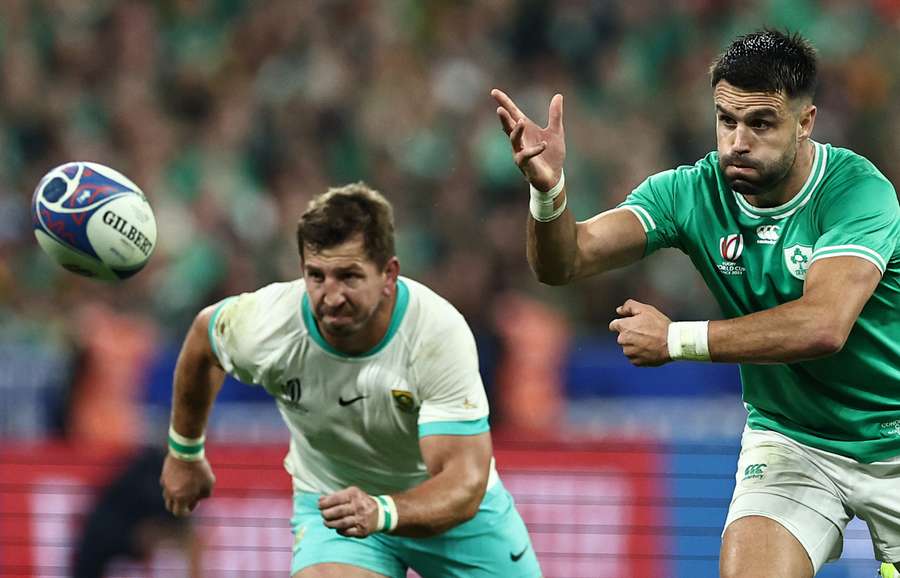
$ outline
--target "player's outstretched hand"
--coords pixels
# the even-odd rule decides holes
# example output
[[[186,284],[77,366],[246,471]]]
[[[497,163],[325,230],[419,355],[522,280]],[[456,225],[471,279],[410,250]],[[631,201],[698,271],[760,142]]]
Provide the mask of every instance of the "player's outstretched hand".
[[[320,497],[318,505],[326,527],[335,529],[340,534],[347,537],[363,538],[375,532],[378,524],[378,510],[375,499],[357,487],[352,486],[338,492]]]
[[[167,455],[164,462],[160,483],[163,488],[163,495],[167,510],[176,516],[186,516],[192,512],[200,500],[210,496],[215,482],[215,477],[208,461],[204,458],[198,461],[189,462]]]
[[[498,104],[497,113],[504,131],[509,137],[515,163],[534,187],[541,191],[547,191],[557,184],[561,176],[565,157],[565,144],[563,122],[563,96],[557,93],[550,102],[548,127],[540,128],[523,113],[507,94],[497,89],[492,89],[491,94]]]
[[[658,366],[670,361],[667,342],[668,330],[671,320],[654,307],[630,299],[616,309],[616,313],[620,316],[609,324],[609,330],[618,333],[617,342],[622,346],[623,352],[632,364],[638,366]]]

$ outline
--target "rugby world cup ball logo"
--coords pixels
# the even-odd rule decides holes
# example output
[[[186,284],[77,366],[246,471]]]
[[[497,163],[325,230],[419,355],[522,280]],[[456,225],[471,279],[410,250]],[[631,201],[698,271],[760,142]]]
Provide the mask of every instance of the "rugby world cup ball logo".
[[[742,253],[744,246],[744,241],[741,234],[732,234],[720,238],[719,242],[720,252],[723,259],[733,262],[738,260]]]

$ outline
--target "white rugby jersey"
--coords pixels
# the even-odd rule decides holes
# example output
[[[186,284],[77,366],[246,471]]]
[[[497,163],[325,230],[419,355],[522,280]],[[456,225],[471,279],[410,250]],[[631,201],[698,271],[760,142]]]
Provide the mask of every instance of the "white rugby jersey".
[[[277,283],[224,300],[213,313],[209,327],[210,343],[223,368],[243,383],[262,386],[274,397],[292,436],[285,466],[294,479],[294,490],[327,494],[354,484],[371,495],[405,491],[429,478],[417,441],[427,435],[472,435],[488,431],[488,403],[480,376],[474,338],[464,318],[450,303],[420,283],[403,277],[398,280],[395,306],[386,335],[371,351],[355,356],[339,352],[326,342],[315,323],[303,280]],[[492,459],[488,488],[496,482],[497,476]]]

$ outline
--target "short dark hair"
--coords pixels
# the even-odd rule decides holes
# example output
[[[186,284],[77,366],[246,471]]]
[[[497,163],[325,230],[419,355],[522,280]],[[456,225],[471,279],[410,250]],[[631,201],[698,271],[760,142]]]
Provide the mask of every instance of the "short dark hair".
[[[771,29],[763,29],[737,38],[715,60],[710,68],[711,84],[714,88],[722,79],[740,89],[769,92],[782,92],[790,98],[799,96],[814,97],[817,81],[817,60],[816,51],[809,41],[797,33],[786,33]]]
[[[297,227],[297,238],[301,260],[306,245],[317,251],[342,244],[357,234],[362,234],[367,257],[382,269],[395,254],[393,209],[390,204],[380,193],[362,182],[358,182],[341,187],[333,188],[311,200],[307,209],[300,218]]]

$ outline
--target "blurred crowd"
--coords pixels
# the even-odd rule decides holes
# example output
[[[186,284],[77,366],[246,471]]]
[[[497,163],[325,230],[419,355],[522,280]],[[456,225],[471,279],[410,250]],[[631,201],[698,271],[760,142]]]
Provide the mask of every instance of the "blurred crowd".
[[[581,220],[618,203],[649,174],[698,159],[716,146],[707,66],[733,36],[765,25],[802,31],[820,50],[821,71],[815,139],[854,149],[872,160],[895,184],[900,183],[900,98],[900,0],[760,0],[756,1],[660,0],[484,0],[480,2],[391,0],[155,0],[4,0],[0,5],[0,403],[0,435],[14,433],[13,417],[35,424],[16,409],[9,392],[36,382],[59,385],[43,403],[52,409],[42,427],[101,434],[115,423],[126,430],[135,418],[114,401],[141,386],[141,370],[164,344],[178,343],[196,311],[222,297],[299,275],[294,226],[310,197],[334,186],[361,179],[385,193],[395,206],[402,272],[429,284],[463,311],[478,336],[489,385],[550,379],[566,348],[585,336],[604,333],[615,307],[628,297],[650,302],[678,320],[720,316],[686,259],[668,251],[629,269],[564,288],[544,288],[533,279],[523,255],[528,188],[514,165],[488,90],[501,87],[541,124],[553,93],[564,93],[570,206]],[[160,240],[148,268],[123,284],[107,285],[76,277],[53,264],[35,244],[28,212],[33,186],[49,168],[69,160],[95,160],[119,169],[142,187],[156,212]],[[525,396],[535,408],[551,406],[552,391]],[[90,407],[94,417],[78,419],[78,407]]]

